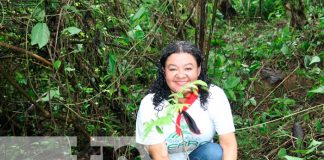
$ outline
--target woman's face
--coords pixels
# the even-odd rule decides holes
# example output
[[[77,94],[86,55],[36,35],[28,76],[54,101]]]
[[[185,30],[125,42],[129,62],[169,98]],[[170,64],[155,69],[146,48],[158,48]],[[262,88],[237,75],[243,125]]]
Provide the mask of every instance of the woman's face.
[[[200,74],[201,68],[197,63],[195,57],[188,53],[172,53],[167,59],[164,67],[165,73],[165,77],[167,84],[171,90],[171,91],[176,92],[178,92],[185,83],[191,82],[198,79],[198,77]]]

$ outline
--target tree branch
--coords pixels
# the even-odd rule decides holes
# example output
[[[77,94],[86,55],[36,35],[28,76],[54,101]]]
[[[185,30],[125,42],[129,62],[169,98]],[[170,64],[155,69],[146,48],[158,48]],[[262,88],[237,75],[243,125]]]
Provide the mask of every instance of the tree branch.
[[[174,35],[178,36],[186,24],[193,16],[197,2],[199,1],[195,0],[193,3],[191,9],[190,7],[190,12],[187,18],[185,19],[177,30],[176,34]]]
[[[52,68],[53,66],[51,62],[40,56],[35,53],[26,50],[12,45],[2,42],[0,42],[0,46],[1,46],[17,51],[21,53],[25,53],[29,55],[34,58],[43,63],[47,66],[51,67]]]
[[[212,17],[211,26],[209,33],[209,36],[207,42],[207,47],[205,57],[205,65],[208,70],[208,64],[209,56],[210,46],[213,30],[214,32],[214,25],[216,17],[217,7],[217,1],[219,0],[214,0],[213,9]]]
[[[43,117],[50,119],[51,118],[51,114],[46,110],[42,107],[27,94],[14,80],[9,77],[6,72],[3,71],[1,67],[0,68],[0,74],[15,88],[26,98],[36,107],[36,109],[40,111]],[[56,119],[60,120],[61,123],[65,121],[69,122],[69,123],[74,125],[78,130],[82,132],[82,134],[86,136],[88,138],[90,138],[90,136],[88,132],[78,123],[76,119],[72,119],[72,118],[65,119],[64,117],[60,116],[55,116]]]
[[[15,88],[26,98],[40,111],[41,111],[41,113],[45,118],[49,118],[50,117],[50,113],[40,106],[39,106],[37,102],[32,99],[16,82],[8,76],[6,72],[2,70],[1,66],[0,68],[0,72],[3,77]]]

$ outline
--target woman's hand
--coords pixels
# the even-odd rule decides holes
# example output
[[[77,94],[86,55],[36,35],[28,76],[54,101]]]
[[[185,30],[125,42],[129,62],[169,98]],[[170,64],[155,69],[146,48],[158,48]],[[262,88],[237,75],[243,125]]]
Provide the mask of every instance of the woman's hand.
[[[146,146],[146,147],[148,150],[149,154],[152,159],[153,160],[169,160],[169,157],[166,144],[167,143],[163,142],[162,143],[151,145]]]
[[[236,138],[234,133],[228,133],[219,136],[220,145],[222,146],[223,152],[223,160],[236,160],[237,158],[237,145]]]

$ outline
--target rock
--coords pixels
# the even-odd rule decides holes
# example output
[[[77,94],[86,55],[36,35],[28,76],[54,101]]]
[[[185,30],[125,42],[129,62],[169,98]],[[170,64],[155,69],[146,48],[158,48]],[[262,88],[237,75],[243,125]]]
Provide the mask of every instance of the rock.
[[[277,71],[270,68],[263,68],[261,71],[261,75],[262,79],[264,79],[271,84],[275,84],[275,83],[280,81],[283,80],[283,76],[280,71]]]

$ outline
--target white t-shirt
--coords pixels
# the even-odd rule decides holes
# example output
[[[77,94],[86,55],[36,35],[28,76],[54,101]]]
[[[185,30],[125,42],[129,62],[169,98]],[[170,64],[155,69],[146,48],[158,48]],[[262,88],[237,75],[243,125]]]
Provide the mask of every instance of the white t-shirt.
[[[154,109],[153,100],[153,94],[149,94],[144,97],[141,102],[139,110],[137,115],[136,126],[136,142],[140,144],[146,145],[150,145],[157,144],[162,142],[166,142],[170,159],[179,160],[185,160],[188,154],[200,145],[208,142],[212,142],[212,140],[216,132],[220,135],[233,132],[235,131],[231,110],[228,100],[223,90],[215,85],[211,85],[209,89],[209,96],[205,105],[209,108],[205,111],[200,105],[200,100],[198,97],[195,101],[187,110],[187,112],[195,121],[201,133],[197,134],[191,132],[184,118],[181,118],[181,129],[184,137],[178,136],[175,131],[175,124],[176,123],[172,123],[168,125],[160,126],[164,134],[159,133],[154,127],[148,135],[148,136],[144,138],[144,133],[145,127],[144,123],[149,121],[154,120],[165,115],[166,108],[159,112]],[[165,99],[160,105],[164,106],[169,103]],[[183,145],[185,145],[187,152],[183,151]],[[174,122],[176,121],[176,116],[175,114],[173,121]]]

